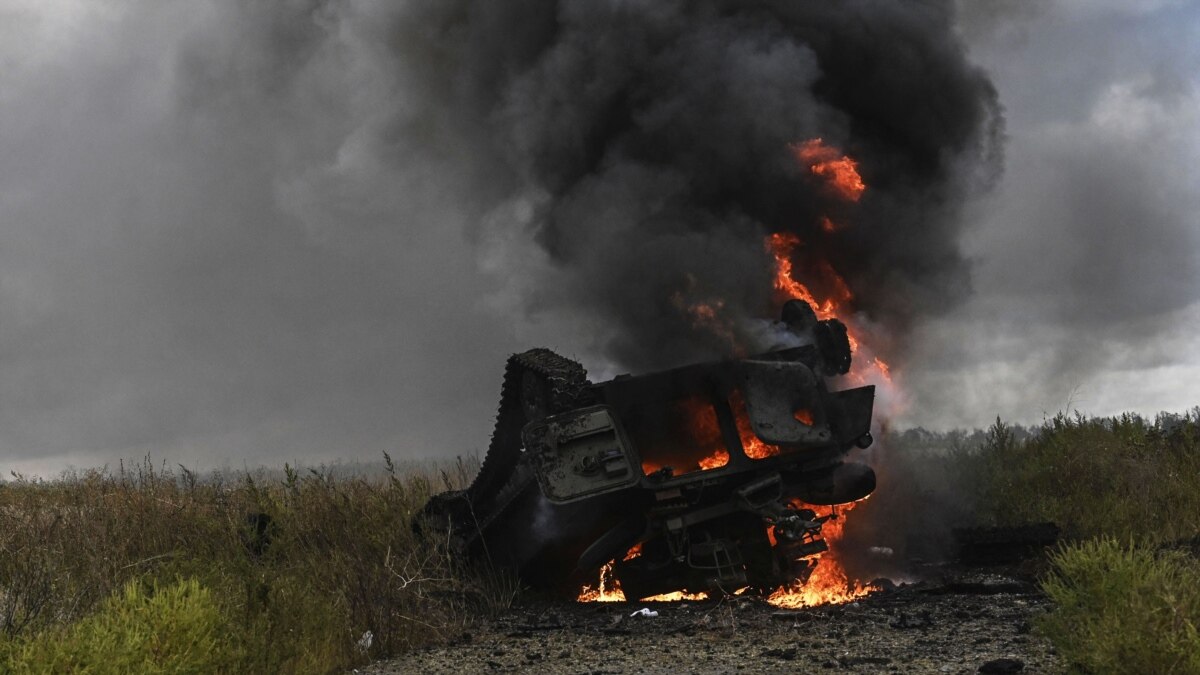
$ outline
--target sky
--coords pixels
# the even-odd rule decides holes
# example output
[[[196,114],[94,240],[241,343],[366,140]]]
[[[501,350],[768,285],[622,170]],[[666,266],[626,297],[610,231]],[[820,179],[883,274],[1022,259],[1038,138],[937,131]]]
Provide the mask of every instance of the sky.
[[[1007,115],[1006,173],[996,190],[972,206],[966,247],[975,262],[974,297],[955,312],[923,327],[916,342],[924,346],[909,368],[913,399],[904,419],[937,427],[984,424],[986,414],[1029,423],[1065,410],[1098,415],[1184,411],[1200,402],[1200,280],[1197,276],[1197,240],[1200,235],[1200,2],[1090,2],[1080,0],[1056,3],[995,2],[966,8],[964,29],[977,61],[992,74]]]
[[[456,124],[439,36],[419,19],[382,31],[383,3],[365,0],[226,3],[195,0],[0,0],[0,471],[42,474],[144,457],[197,469],[398,458],[449,457],[485,449],[507,355],[541,345],[580,359],[599,378],[615,374],[587,337],[588,324],[532,311],[519,270],[546,264],[544,253],[493,222],[521,216],[491,158]],[[971,262],[972,292],[966,301],[916,326],[899,378],[904,399],[888,406],[896,424],[944,428],[984,426],[997,416],[1027,424],[1064,409],[1099,415],[1188,409],[1200,402],[1200,285],[1195,254],[1200,233],[1200,2],[961,0],[958,31],[995,85],[1005,116],[1004,170],[993,189],[967,204],[963,249]],[[431,14],[437,3],[406,2]]]

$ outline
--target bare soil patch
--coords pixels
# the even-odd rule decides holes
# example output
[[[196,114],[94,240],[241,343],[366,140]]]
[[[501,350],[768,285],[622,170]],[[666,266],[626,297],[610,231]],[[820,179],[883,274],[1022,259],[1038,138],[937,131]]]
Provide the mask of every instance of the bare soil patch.
[[[900,673],[1057,672],[1063,668],[1049,643],[1031,632],[1033,620],[1048,609],[1048,602],[1030,579],[1007,570],[943,569],[933,579],[880,592],[852,604],[783,611],[755,597],[680,603],[563,603],[529,600],[444,647],[418,652],[359,671],[379,675],[399,673],[479,673],[502,672],[582,674],[617,673],[765,673],[800,672]],[[659,613],[657,617],[630,616],[644,606]]]

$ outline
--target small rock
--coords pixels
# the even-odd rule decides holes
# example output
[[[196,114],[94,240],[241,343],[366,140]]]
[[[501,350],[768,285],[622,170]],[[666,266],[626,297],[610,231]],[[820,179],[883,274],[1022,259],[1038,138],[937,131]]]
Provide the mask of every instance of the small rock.
[[[846,655],[838,659],[839,663],[844,667],[854,667],[864,665],[872,665],[881,666],[891,664],[891,659],[886,657],[870,657],[852,656]]]
[[[1003,675],[1020,672],[1024,669],[1024,663],[1020,660],[1009,658],[1002,658],[987,662],[980,667],[978,672],[985,675]]]
[[[931,614],[927,611],[921,611],[915,617],[901,611],[895,620],[889,622],[889,626],[900,629],[919,628],[929,627],[932,623]]]
[[[781,649],[779,648],[773,648],[765,651],[762,655],[786,660],[793,660],[797,657],[798,649],[796,648]]]

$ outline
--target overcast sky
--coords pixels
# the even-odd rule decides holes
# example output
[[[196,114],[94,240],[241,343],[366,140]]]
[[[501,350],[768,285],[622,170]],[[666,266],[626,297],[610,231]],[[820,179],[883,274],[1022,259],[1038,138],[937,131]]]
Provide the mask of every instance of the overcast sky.
[[[907,371],[913,399],[904,420],[940,426],[985,424],[987,415],[1028,422],[1071,408],[1097,415],[1135,412],[1182,411],[1200,403],[1200,285],[1196,255],[1200,224],[1200,2],[1074,0],[1050,3],[1003,0],[966,4],[964,27],[977,61],[992,74],[1007,114],[1006,174],[995,193],[973,205],[967,249],[976,260],[974,297],[965,307],[921,330],[921,352]]]
[[[47,474],[144,456],[197,468],[401,457],[452,456],[486,447],[506,355],[535,345],[556,348],[606,376],[576,326],[533,320],[516,310],[511,270],[497,271],[498,248],[522,246],[481,236],[482,223],[498,218],[488,164],[431,103],[441,94],[422,51],[377,32],[376,2],[206,2],[198,0],[0,0],[0,469]],[[1200,2],[965,0],[961,29],[974,59],[992,75],[1006,114],[1005,173],[993,193],[969,205],[967,250],[974,261],[974,295],[965,305],[917,330],[917,349],[901,376],[908,398],[898,422],[942,427],[984,425],[997,415],[1027,423],[1069,407],[1096,414],[1182,410],[1200,403],[1200,293],[1196,254],[1200,226]],[[427,44],[417,25],[411,43]]]

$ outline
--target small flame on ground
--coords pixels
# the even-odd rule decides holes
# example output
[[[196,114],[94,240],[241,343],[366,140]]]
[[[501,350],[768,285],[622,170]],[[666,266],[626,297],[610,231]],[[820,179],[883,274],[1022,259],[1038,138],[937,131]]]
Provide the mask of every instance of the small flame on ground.
[[[794,502],[794,507],[813,509],[820,516],[836,511],[836,517],[826,521],[822,528],[822,536],[830,549],[816,558],[816,567],[806,581],[779,588],[768,596],[768,603],[781,608],[799,608],[848,603],[866,596],[873,588],[848,578],[839,559],[838,543],[842,539],[846,513],[854,508],[857,502],[834,507],[820,507]],[[623,602],[627,599],[613,573],[615,561],[610,561],[601,568],[597,586],[584,586],[577,598],[577,602]],[[639,599],[649,602],[696,601],[707,599],[708,594],[679,591]],[[641,543],[628,550],[624,560],[630,560],[641,555]]]
[[[623,602],[627,600],[619,582],[613,575],[614,560],[601,567],[599,579],[596,588],[586,584],[581,590],[577,598],[577,602]],[[663,602],[696,601],[708,599],[708,595],[702,592],[696,593],[691,593],[684,590],[637,599],[648,602]],[[639,543],[629,550],[623,560],[628,560],[640,556],[642,545]]]
[[[601,567],[597,586],[584,585],[577,598],[577,602],[622,602],[626,600],[619,583],[613,575],[613,567],[616,561],[610,561]]]
[[[785,608],[799,608],[830,604],[841,604],[854,601],[869,594],[873,588],[852,580],[847,576],[839,559],[838,545],[843,535],[846,513],[854,508],[856,502],[836,507],[817,507],[801,504],[796,506],[816,510],[818,515],[829,514],[834,508],[838,516],[825,522],[822,527],[822,536],[830,549],[818,557],[816,567],[805,583],[796,583],[778,589],[769,596],[768,603]]]

